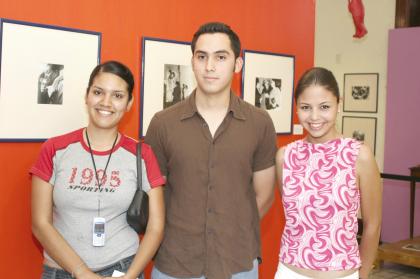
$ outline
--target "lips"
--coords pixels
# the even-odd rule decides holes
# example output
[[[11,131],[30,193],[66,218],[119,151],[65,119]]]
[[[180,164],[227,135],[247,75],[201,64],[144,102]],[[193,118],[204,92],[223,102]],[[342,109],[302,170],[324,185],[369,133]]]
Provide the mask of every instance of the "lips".
[[[216,77],[206,76],[205,75],[204,79],[209,81],[213,81],[218,79]]]
[[[97,109],[97,112],[100,114],[104,116],[108,116],[112,114],[114,112],[103,110]]]
[[[324,125],[321,123],[309,123],[310,128],[314,130],[318,130]]]

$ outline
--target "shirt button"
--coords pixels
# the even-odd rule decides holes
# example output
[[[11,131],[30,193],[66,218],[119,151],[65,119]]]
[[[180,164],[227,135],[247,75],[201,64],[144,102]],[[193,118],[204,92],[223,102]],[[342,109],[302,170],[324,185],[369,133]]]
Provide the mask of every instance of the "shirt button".
[[[212,213],[212,208],[208,208],[208,213]]]
[[[208,186],[209,190],[213,190],[213,186],[211,185]]]

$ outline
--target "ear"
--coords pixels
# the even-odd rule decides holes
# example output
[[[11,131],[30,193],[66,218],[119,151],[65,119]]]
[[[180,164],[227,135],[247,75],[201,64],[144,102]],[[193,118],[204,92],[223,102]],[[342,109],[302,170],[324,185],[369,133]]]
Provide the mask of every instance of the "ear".
[[[133,95],[130,101],[129,101],[126,108],[126,112],[128,112],[131,108],[133,104],[134,100],[134,96]]]
[[[243,65],[243,61],[242,57],[237,57],[239,58],[236,58],[235,62],[235,66],[234,71],[235,73],[239,73],[241,70]]]
[[[193,72],[194,70],[194,56],[192,55],[191,60],[191,64]]]
[[[343,100],[341,96],[340,97],[338,103],[338,113],[342,112],[341,111],[342,106],[343,104]]]

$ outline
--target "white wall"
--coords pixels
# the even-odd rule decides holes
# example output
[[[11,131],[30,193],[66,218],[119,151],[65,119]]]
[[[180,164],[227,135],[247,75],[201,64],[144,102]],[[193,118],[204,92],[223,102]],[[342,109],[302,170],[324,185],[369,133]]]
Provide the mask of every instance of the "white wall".
[[[336,77],[342,94],[343,90],[344,73],[379,73],[378,100],[378,113],[341,113],[337,120],[337,128],[341,131],[342,116],[354,116],[377,117],[376,148],[376,158],[381,171],[383,170],[384,150],[384,137],[386,93],[387,56],[388,36],[388,31],[394,28],[395,14],[395,0],[363,0],[365,11],[365,23],[368,33],[364,38],[360,39],[352,38],[355,30],[351,14],[348,10],[348,0],[316,0],[315,48],[315,66],[325,67],[331,70]]]

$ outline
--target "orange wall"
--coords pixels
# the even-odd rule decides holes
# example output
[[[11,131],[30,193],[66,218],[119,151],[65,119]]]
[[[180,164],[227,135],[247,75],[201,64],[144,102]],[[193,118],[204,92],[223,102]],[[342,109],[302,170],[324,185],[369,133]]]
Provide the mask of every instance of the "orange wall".
[[[222,0],[202,1],[176,0],[41,0],[35,1],[27,0],[0,0],[0,17],[10,19],[102,32],[101,60],[117,59],[128,65],[133,71],[136,78],[135,97],[138,98],[141,67],[141,37],[146,36],[186,41],[190,41],[193,33],[199,25],[207,21],[222,21],[228,23],[239,34],[244,48],[248,49],[289,54],[296,56],[295,79],[300,76],[303,71],[313,65],[314,51],[314,33],[315,1],[311,0],[248,0],[234,1]],[[0,270],[3,278],[39,278],[42,258],[40,246],[31,234],[30,223],[30,180],[27,171],[39,152],[41,143],[0,143],[0,185],[1,189],[0,198]],[[278,193],[276,193],[276,203],[262,222],[263,264],[260,268],[261,278],[273,278],[277,266],[280,236],[284,221]],[[124,121],[122,130],[133,138],[138,136],[139,103],[138,101]],[[295,136],[281,136],[278,140],[279,146],[298,138]],[[233,89],[239,92],[241,79],[238,75],[233,82]]]

